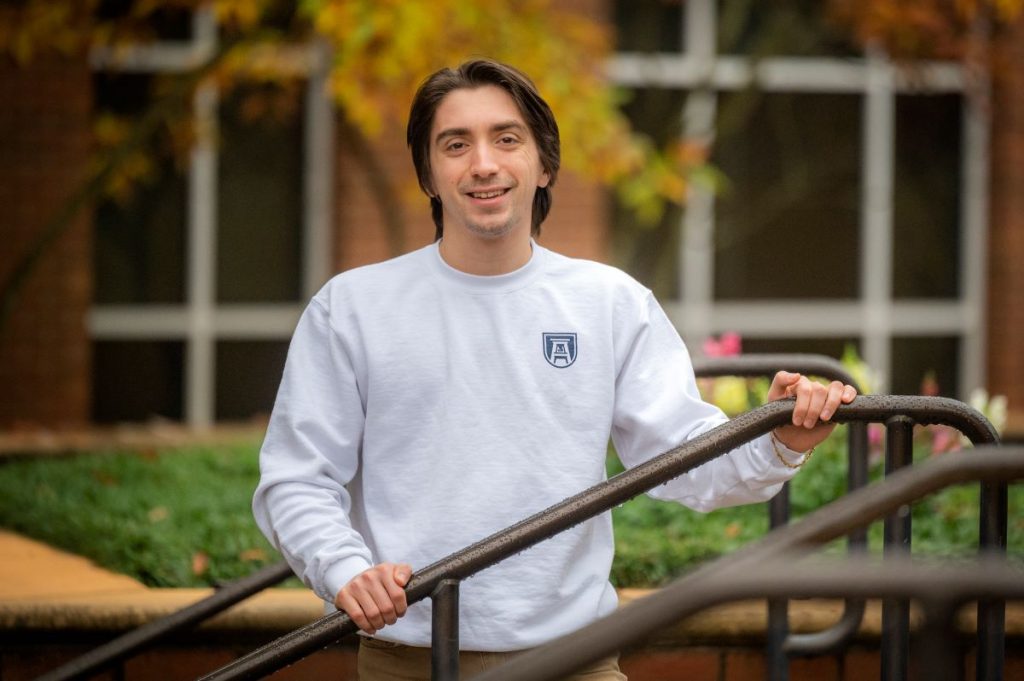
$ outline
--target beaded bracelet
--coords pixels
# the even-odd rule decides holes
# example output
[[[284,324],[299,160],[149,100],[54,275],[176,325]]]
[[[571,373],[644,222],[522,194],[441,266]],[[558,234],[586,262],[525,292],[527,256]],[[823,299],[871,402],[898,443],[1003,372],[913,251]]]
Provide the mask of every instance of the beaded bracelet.
[[[775,454],[779,461],[788,468],[797,469],[803,466],[811,457],[814,451],[813,447],[808,451],[804,453],[801,460],[795,464],[788,461],[786,459],[782,454],[778,447],[778,441],[773,430],[770,433],[770,441]]]

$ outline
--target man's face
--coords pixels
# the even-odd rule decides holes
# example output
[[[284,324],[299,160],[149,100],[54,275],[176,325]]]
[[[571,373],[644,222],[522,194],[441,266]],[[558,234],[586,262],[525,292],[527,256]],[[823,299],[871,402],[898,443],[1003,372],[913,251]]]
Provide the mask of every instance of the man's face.
[[[533,198],[537,188],[547,186],[549,179],[540,162],[538,150],[530,130],[514,101],[505,90],[497,86],[487,85],[472,89],[457,89],[445,96],[435,112],[430,139],[430,161],[432,188],[435,196],[440,199],[443,209],[445,237],[455,230],[482,238],[498,238],[520,230],[530,233]]]

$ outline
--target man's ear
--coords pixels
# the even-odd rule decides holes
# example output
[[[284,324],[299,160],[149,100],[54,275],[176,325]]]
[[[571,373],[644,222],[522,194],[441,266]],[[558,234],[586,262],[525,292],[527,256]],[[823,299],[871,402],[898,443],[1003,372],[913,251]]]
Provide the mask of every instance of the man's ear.
[[[547,187],[550,182],[550,174],[545,170],[542,174],[538,183],[538,188],[543,188]]]

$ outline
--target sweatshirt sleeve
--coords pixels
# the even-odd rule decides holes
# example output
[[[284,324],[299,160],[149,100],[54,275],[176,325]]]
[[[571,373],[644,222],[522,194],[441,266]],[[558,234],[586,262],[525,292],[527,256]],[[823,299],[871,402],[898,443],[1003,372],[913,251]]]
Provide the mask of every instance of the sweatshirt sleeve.
[[[319,596],[330,603],[349,579],[372,566],[371,552],[350,521],[351,498],[345,487],[357,474],[363,430],[364,412],[352,359],[352,351],[333,330],[327,308],[319,298],[314,298],[300,319],[290,346],[282,379],[260,456],[260,481],[253,497],[253,512],[258,526],[298,575]]]
[[[612,439],[622,463],[629,468],[640,464],[726,422],[728,418],[719,408],[702,400],[697,388],[693,367],[686,347],[653,295],[648,291],[639,316],[622,342],[623,350],[616,381],[616,394]],[[797,471],[777,459],[766,434],[649,492],[651,497],[676,501],[695,510],[706,512],[721,507],[763,501],[772,498]],[[784,449],[780,452],[791,461],[800,461],[800,454]]]

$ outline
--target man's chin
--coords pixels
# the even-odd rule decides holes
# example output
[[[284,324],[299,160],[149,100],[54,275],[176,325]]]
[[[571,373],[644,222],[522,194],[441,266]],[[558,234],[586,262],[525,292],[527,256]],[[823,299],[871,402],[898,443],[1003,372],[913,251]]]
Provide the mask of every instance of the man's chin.
[[[510,222],[504,222],[500,223],[471,223],[467,225],[470,232],[475,235],[482,238],[497,239],[505,237],[512,233],[514,229],[514,224]]]

